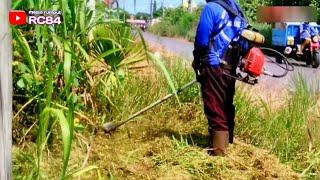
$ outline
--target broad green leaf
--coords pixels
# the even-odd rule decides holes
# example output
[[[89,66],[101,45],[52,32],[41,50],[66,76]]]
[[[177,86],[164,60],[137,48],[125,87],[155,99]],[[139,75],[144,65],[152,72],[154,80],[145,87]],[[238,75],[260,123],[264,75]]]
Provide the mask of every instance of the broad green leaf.
[[[46,106],[49,107],[50,107],[52,99],[53,89],[53,80],[55,73],[55,71],[53,67],[52,69],[53,63],[53,55],[52,48],[53,47],[49,46],[47,48],[47,65],[46,63],[47,68],[46,75],[47,75],[45,91],[46,93]]]
[[[115,49],[111,49],[103,53],[97,57],[99,59],[104,58],[110,55],[111,54],[115,53],[116,52],[120,51],[120,49],[116,48]]]
[[[73,25],[74,30],[75,29],[76,23],[76,2],[75,0],[71,0],[67,2],[69,2],[69,4],[71,17],[71,21]]]
[[[79,16],[79,22],[80,32],[85,33],[86,30],[84,29],[86,28],[85,25],[85,21],[86,15],[85,17],[86,7],[86,0],[82,0],[81,2],[80,0],[80,7],[78,12]]]
[[[64,42],[64,79],[65,85],[68,85],[69,83],[71,72],[72,57],[70,43],[68,42]]]
[[[38,136],[37,142],[38,146],[38,165],[40,168],[40,164],[42,160],[42,153],[46,145],[47,141],[47,137],[49,121],[51,119],[58,122],[60,126],[62,136],[63,146],[63,162],[62,179],[63,179],[66,173],[67,168],[70,154],[71,150],[72,138],[71,132],[70,125],[62,110],[61,110],[48,107],[43,110],[43,111],[40,116],[40,122]]]
[[[12,28],[12,30],[15,36],[15,38],[20,46],[27,61],[28,61],[29,69],[30,69],[32,73],[34,78],[36,79],[36,75],[37,73],[36,69],[35,62],[34,58],[31,52],[32,52],[30,47],[27,41],[20,31],[15,28]]]
[[[68,4],[68,0],[59,0],[60,6],[62,9],[62,13],[64,18],[63,25],[63,29],[64,33],[63,34],[66,39],[67,37],[67,25],[68,21],[67,20],[68,16],[67,14],[69,10]]]

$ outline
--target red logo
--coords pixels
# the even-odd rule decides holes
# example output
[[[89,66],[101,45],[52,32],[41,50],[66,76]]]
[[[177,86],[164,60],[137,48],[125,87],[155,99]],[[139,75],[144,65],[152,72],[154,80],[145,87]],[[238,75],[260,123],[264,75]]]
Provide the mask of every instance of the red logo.
[[[9,21],[11,25],[23,25],[27,23],[27,15],[25,11],[17,10],[13,10],[9,12]]]

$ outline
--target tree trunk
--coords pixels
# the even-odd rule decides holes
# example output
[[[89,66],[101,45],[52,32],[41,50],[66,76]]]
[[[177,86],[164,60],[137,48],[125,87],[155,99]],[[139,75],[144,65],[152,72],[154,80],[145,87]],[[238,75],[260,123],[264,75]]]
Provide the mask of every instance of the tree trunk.
[[[11,42],[12,44],[11,33],[10,28],[8,20],[8,12],[11,7],[11,0],[0,0],[0,20],[1,24],[0,33],[0,180],[8,180],[12,179],[11,149],[12,143],[12,49]]]

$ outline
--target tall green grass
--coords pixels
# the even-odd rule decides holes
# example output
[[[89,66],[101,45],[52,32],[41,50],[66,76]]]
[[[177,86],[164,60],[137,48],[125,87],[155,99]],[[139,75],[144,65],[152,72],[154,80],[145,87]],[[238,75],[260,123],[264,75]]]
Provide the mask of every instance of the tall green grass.
[[[248,147],[241,145],[241,151],[237,150],[238,144],[232,146],[232,157],[217,159],[208,156],[202,149],[208,146],[207,135],[207,124],[202,109],[201,97],[198,86],[194,86],[178,95],[180,103],[174,98],[158,106],[118,129],[113,135],[107,135],[102,133],[92,134],[90,129],[95,127],[88,125],[86,121],[80,121],[75,124],[85,126],[84,133],[79,136],[94,136],[99,138],[92,143],[93,147],[88,160],[88,165],[96,165],[78,172],[83,172],[82,176],[94,178],[100,174],[84,170],[95,170],[100,168],[101,178],[125,178],[132,177],[137,178],[154,177],[176,174],[182,175],[185,177],[203,179],[224,177],[225,172],[241,172],[243,168],[250,169],[251,167],[256,168],[254,162],[264,162],[267,153],[262,153],[253,160],[247,157],[254,151]],[[283,100],[281,104],[276,107],[258,98],[247,89],[239,86],[235,100],[237,111],[237,120],[236,131],[237,137],[264,149],[269,149],[280,158],[283,163],[290,164],[298,172],[302,174],[307,178],[316,178],[319,174],[319,137],[318,133],[319,121],[315,106],[316,97],[314,91],[310,91],[302,77],[298,77],[296,81],[296,90],[288,93],[287,99]],[[129,71],[112,98],[113,105],[106,109],[106,113],[100,113],[102,122],[121,121],[125,119],[135,112],[172,91],[163,73],[162,74],[160,66],[158,70],[144,72],[140,73]],[[186,83],[194,78],[194,74],[189,63],[177,63],[177,59],[165,57],[170,60],[162,62],[168,69],[176,87]],[[85,142],[83,137],[72,144],[76,154],[71,153],[71,160],[65,177],[76,178],[79,174],[75,170],[80,169],[79,161],[85,161],[83,155],[88,153],[87,145],[91,145],[91,142]],[[14,173],[21,178],[26,177],[34,165],[33,156],[29,154],[33,147],[32,143],[26,152],[17,151],[14,162]],[[56,154],[64,151],[55,146],[52,157],[42,154],[46,158],[54,163],[44,166],[42,173],[48,177],[59,177],[59,173],[44,171],[58,166],[65,158],[57,160]],[[243,177],[264,177],[265,173],[257,176],[253,170],[250,174],[244,174]],[[60,114],[56,112],[45,118],[55,119]],[[308,126],[311,132],[312,142],[308,134]],[[52,133],[60,132],[60,129],[55,129]],[[240,164],[237,159],[240,155]],[[247,162],[253,163],[250,166]]]
[[[318,107],[316,103],[319,98],[308,86],[305,79],[300,75],[294,80],[295,84],[295,91],[290,93],[285,101],[281,105],[281,106],[274,109],[272,105],[261,99],[259,100],[251,98],[254,96],[244,89],[238,88],[237,94],[235,100],[237,112],[237,132],[238,136],[247,141],[256,145],[269,149],[279,157],[282,161],[293,165],[294,169],[302,173],[308,177],[314,177],[314,175],[319,175],[320,171],[319,156],[318,157],[320,138],[319,140],[318,132],[310,130],[311,127],[319,127],[320,123],[319,118],[314,113]],[[311,155],[314,159],[313,160],[309,159]]]
[[[12,27],[13,32],[15,53],[14,70],[14,97],[15,120],[24,125],[26,119],[32,119],[31,128],[38,128],[36,133],[37,143],[35,163],[37,171],[32,171],[37,179],[44,178],[42,168],[45,164],[43,153],[51,144],[54,138],[62,137],[63,159],[60,178],[64,179],[70,175],[68,167],[74,136],[74,123],[75,117],[85,119],[91,125],[100,126],[100,117],[107,113],[112,105],[112,99],[125,76],[132,66],[148,58],[149,56],[146,45],[139,30],[134,30],[128,25],[116,19],[111,19],[107,21],[103,18],[104,12],[98,13],[103,16],[93,16],[94,12],[87,8],[87,0],[74,0],[70,1],[64,0],[53,1],[45,0],[32,0],[28,1],[15,1],[13,6],[17,9],[50,10],[63,10],[63,24],[53,26],[19,26]],[[171,89],[175,91],[172,81],[167,75],[168,82],[172,84]],[[151,59],[160,65],[161,61]],[[23,131],[30,127],[22,127]],[[168,73],[163,66],[163,72]],[[60,133],[54,133],[58,128]],[[25,130],[27,135],[30,130]],[[80,168],[80,172],[86,172]]]

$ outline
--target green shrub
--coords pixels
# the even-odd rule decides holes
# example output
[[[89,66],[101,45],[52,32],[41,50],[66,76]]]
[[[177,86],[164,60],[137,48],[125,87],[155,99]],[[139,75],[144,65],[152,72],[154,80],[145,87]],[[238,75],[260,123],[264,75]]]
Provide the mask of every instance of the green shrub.
[[[256,21],[257,19],[257,10],[259,6],[263,6],[271,4],[269,0],[239,0],[239,3],[242,9],[251,23]]]
[[[154,33],[162,36],[177,37],[182,37],[192,41],[194,40],[196,27],[198,22],[201,10],[201,8],[192,13],[190,13],[186,11],[181,8],[176,8],[178,9],[168,9],[166,12],[166,16],[162,19],[160,23],[156,24],[150,28],[150,31]]]

